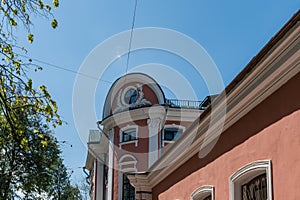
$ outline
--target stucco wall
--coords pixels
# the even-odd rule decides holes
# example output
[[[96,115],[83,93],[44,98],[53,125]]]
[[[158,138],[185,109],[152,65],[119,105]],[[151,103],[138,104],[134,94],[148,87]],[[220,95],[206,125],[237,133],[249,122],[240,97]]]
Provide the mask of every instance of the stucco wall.
[[[214,148],[206,157],[201,159],[196,155],[156,186],[153,190],[153,199],[166,200],[189,200],[192,192],[196,189],[204,185],[213,185],[215,188],[215,199],[220,200],[229,199],[229,177],[237,170],[243,166],[254,161],[270,159],[272,163],[273,199],[280,200],[286,199],[291,200],[300,198],[298,182],[300,179],[300,94],[299,90],[300,82],[300,74],[298,74],[258,106],[222,134]]]

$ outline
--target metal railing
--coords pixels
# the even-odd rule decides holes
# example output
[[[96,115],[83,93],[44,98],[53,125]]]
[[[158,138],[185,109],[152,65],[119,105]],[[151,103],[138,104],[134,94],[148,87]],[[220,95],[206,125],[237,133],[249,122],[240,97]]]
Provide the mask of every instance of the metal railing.
[[[166,104],[171,107],[177,108],[181,108],[196,109],[201,109],[200,104],[201,106],[202,101],[183,100],[171,99],[166,99]]]

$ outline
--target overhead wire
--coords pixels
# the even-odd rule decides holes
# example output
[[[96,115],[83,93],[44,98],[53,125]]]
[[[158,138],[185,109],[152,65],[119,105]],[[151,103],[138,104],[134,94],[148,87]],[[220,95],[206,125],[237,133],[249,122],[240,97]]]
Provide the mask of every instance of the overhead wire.
[[[79,75],[92,79],[107,83],[112,84],[112,82],[104,79],[100,79],[96,77],[90,75],[77,71],[73,70],[63,67],[59,66],[55,64],[50,63],[45,61],[39,60],[41,59],[32,58],[28,56],[24,55],[20,55],[19,53],[19,56],[26,58],[30,60],[35,61],[54,68],[68,72]]]
[[[138,0],[135,0],[134,10],[133,13],[132,22],[130,36],[128,48],[128,51],[126,65],[126,69],[125,74],[129,73],[128,72],[130,57],[132,45],[133,34],[134,30],[135,22],[136,15],[137,5]]]
[[[126,64],[125,74],[124,81],[124,85],[126,82],[126,76],[128,72],[129,67],[129,63],[130,59],[132,45],[133,35],[135,24],[136,17],[137,5],[138,0],[135,0],[134,9],[132,19],[130,35],[128,47],[128,50]],[[102,122],[97,122],[97,125],[100,132],[102,132],[109,141],[108,143],[111,148],[114,149],[114,145],[110,140],[109,134],[108,134],[100,127],[100,123]],[[113,150],[113,154],[115,158],[118,157],[117,154],[117,152]],[[109,165],[108,167],[110,167]]]

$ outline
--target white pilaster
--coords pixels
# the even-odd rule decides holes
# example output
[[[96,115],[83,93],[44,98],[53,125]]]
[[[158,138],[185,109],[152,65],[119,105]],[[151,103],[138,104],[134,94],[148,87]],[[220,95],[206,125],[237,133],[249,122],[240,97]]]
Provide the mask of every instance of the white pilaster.
[[[111,131],[109,133],[109,138],[110,138],[108,150],[108,182],[108,187],[107,200],[112,200],[113,182],[113,176],[114,162],[113,164],[114,156],[114,132],[112,128]]]
[[[98,161],[97,160],[96,168],[97,166],[96,182],[97,180],[96,184],[97,183],[95,190],[96,190],[96,198],[94,199],[99,200],[103,200],[103,191],[104,193],[103,188],[104,188],[103,185],[103,179],[104,175],[103,177],[104,168],[103,163],[102,163]]]
[[[161,130],[162,125],[163,121],[166,117],[166,112],[164,108],[165,107],[152,107],[149,111],[148,116],[149,114],[149,118],[147,122],[148,124],[149,141],[148,160],[148,167],[150,168],[154,162],[158,159],[159,153],[159,133]]]

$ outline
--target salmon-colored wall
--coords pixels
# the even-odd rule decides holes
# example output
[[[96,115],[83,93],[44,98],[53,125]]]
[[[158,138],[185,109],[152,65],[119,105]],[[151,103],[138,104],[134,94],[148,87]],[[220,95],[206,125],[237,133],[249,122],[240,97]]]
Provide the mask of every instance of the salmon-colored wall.
[[[189,200],[192,192],[196,189],[204,185],[213,185],[215,188],[215,200],[229,199],[229,179],[232,174],[245,165],[254,161],[270,159],[272,164],[273,200],[295,200],[300,198],[299,188],[300,172],[300,94],[299,90],[300,82],[300,74],[298,74],[254,109],[222,134],[218,141],[210,153],[205,157],[201,159],[196,155],[156,186],[153,189],[153,200]]]

